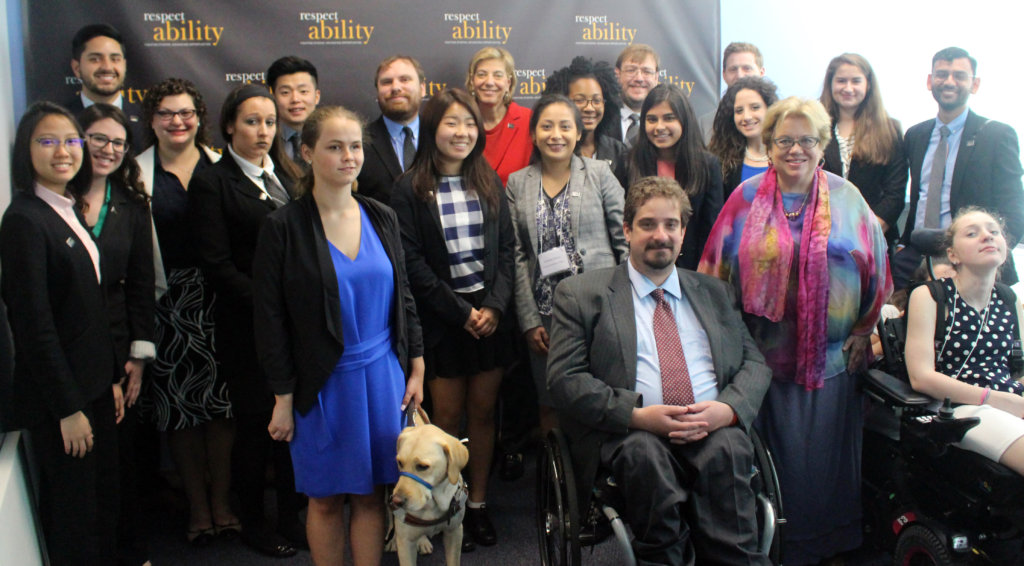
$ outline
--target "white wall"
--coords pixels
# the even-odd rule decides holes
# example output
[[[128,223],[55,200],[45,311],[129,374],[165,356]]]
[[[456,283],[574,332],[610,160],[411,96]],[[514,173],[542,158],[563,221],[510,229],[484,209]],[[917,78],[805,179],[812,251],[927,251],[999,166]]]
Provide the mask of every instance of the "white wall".
[[[846,51],[859,53],[868,59],[875,70],[887,110],[907,127],[936,115],[937,106],[926,86],[932,56],[940,49],[953,45],[966,49],[978,60],[979,92],[970,98],[970,107],[984,116],[1008,123],[1020,132],[1024,131],[1024,115],[1015,108],[1024,85],[1020,50],[1010,47],[1020,32],[1021,4],[1005,0],[930,0],[865,0],[851,2],[792,0],[777,3],[748,0],[722,0],[722,48],[733,40],[755,43],[764,55],[767,74],[779,86],[780,94],[817,98],[820,94],[826,66],[832,57]]]

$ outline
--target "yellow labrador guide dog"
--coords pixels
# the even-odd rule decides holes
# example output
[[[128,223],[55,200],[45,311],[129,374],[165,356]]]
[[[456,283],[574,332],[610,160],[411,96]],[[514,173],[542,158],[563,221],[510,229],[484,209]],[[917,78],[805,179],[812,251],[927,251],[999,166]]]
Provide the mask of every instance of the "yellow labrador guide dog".
[[[394,512],[395,546],[401,566],[415,566],[418,550],[427,554],[433,549],[427,537],[443,532],[446,566],[456,566],[460,564],[463,535],[463,521],[468,492],[461,473],[468,460],[468,450],[455,438],[429,422],[427,414],[418,408],[412,419],[414,424],[404,429],[397,440],[397,462],[400,476],[394,488],[389,505]]]

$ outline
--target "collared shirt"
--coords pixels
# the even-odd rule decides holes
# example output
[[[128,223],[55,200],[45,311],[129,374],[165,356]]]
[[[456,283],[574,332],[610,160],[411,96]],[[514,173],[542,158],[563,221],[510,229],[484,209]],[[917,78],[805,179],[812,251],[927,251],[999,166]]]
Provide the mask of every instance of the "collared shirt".
[[[927,149],[921,167],[918,207],[916,212],[915,227],[923,227],[925,223],[927,195],[931,177],[934,157],[940,138],[940,128],[944,125],[951,130],[946,142],[948,150],[943,184],[939,218],[941,227],[947,227],[951,224],[950,194],[955,165],[966,120],[969,112],[966,107],[962,113],[947,124],[936,118]]]
[[[83,108],[87,108],[93,105],[95,101],[93,101],[86,96],[83,91],[79,93],[83,104]],[[119,92],[116,99],[110,104],[119,108],[123,109],[123,95]]]
[[[402,130],[407,125],[413,133],[413,143],[414,147],[418,148],[418,136],[420,120],[418,114],[409,124],[405,125],[399,123],[392,120],[386,116],[382,116],[389,135],[391,144],[400,165],[404,163],[403,159],[404,151],[405,134]]]
[[[101,282],[100,260],[98,247],[92,237],[79,219],[75,211],[73,199],[58,194],[36,183],[35,188],[35,195],[48,204],[62,219],[73,232],[88,253],[93,263],[98,283]],[[74,242],[69,238],[67,243],[69,247],[74,247]]]
[[[620,109],[620,116],[622,137],[620,141],[629,145],[627,138],[627,131],[631,123],[630,117],[635,112],[624,104]],[[637,121],[637,127],[639,128],[642,126],[639,122],[639,118],[640,112],[636,112],[638,116]]]
[[[673,270],[664,283],[660,286],[675,318],[696,402],[715,400],[718,394],[717,383],[708,338],[688,299],[681,289],[677,272]],[[643,407],[663,404],[661,370],[653,327],[653,317],[657,302],[651,294],[658,286],[634,268],[631,261],[627,259],[627,267],[631,285],[637,335],[637,352],[636,391],[641,394]]]
[[[274,164],[272,159],[268,156],[264,156],[262,168],[250,162],[237,154],[229,143],[228,148],[228,152],[242,171],[260,190],[264,194],[266,199],[271,199],[271,196],[266,187],[262,176],[265,171],[272,177],[283,187],[284,186],[277,177],[274,172]]]
[[[293,129],[282,122],[278,122],[278,126],[280,130],[281,139],[285,142],[284,147],[287,156],[294,161],[297,160],[297,156],[294,155],[294,147],[292,144],[291,139],[293,135],[297,135],[301,136],[301,132]],[[301,156],[298,155],[298,160],[301,160]]]

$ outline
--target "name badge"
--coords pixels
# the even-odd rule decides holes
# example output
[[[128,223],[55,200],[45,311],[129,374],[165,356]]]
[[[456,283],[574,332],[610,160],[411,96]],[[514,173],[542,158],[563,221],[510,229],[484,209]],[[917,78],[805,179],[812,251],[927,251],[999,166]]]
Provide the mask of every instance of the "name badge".
[[[542,277],[547,277],[568,271],[570,268],[569,259],[564,246],[560,246],[542,253],[538,256],[538,260]]]

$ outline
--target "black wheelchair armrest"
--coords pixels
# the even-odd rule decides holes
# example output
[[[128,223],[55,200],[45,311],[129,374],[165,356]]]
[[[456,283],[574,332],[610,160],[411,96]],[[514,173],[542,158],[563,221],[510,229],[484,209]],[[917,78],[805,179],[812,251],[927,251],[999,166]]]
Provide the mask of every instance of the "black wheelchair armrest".
[[[900,407],[925,407],[934,402],[931,397],[914,391],[909,383],[877,369],[869,369],[864,377],[864,382],[866,391],[888,405]]]

